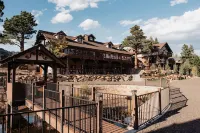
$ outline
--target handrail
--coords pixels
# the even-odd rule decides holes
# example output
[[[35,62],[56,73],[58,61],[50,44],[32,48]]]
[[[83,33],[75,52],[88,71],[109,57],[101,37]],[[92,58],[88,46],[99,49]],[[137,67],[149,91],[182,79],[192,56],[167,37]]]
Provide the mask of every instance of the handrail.
[[[29,113],[33,113],[42,112],[55,110],[68,109],[72,108],[83,107],[92,105],[96,105],[98,103],[94,103],[92,104],[87,104],[79,105],[71,106],[56,108],[51,109],[47,109],[32,111],[20,112],[16,113],[2,114],[0,114],[0,117],[12,115],[20,115]]]
[[[70,98],[74,98],[75,99],[84,101],[93,103],[97,103],[97,102],[89,100],[83,99],[76,97],[64,95],[65,96]]]

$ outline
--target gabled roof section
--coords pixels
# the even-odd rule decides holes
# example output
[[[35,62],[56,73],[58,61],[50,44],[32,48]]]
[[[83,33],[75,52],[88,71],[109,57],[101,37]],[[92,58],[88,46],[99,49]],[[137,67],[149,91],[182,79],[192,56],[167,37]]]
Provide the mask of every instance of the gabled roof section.
[[[95,40],[91,41],[85,39],[84,38],[82,43],[80,43],[76,41],[77,37],[78,37],[82,36],[83,38],[87,36],[87,37],[91,36],[95,38],[96,37],[92,34],[86,35],[86,34],[84,35],[80,35],[75,37],[69,36],[65,36],[67,43],[68,41],[68,46],[72,46],[73,47],[89,49],[103,51],[109,52],[122,54],[131,55],[131,54],[123,50],[120,50],[113,46],[113,48],[107,48],[104,44],[106,43],[102,42],[96,41]],[[54,41],[58,40],[60,39],[58,39],[54,36],[56,33],[45,31],[40,30],[37,35],[44,36],[45,39],[49,41],[54,40]],[[109,42],[107,43],[111,43],[113,42]]]
[[[45,64],[46,63],[53,63],[51,64],[55,63],[59,66],[61,67],[65,67],[67,65],[64,62],[59,59],[52,53],[45,48],[42,44],[37,44],[39,45],[36,45],[24,51],[9,57],[5,59],[0,61],[1,64],[6,64],[10,62],[24,62],[24,64],[36,64],[41,63],[41,62]]]
[[[75,38],[76,37],[68,36],[62,31],[61,31],[57,33],[47,31],[39,30],[38,32],[38,36],[44,36],[44,38],[48,40],[55,39],[56,39],[55,35],[58,34],[64,35],[67,39],[74,40]]]
[[[167,42],[163,43],[157,44],[154,44],[152,45],[158,48],[159,49],[163,49],[161,48],[165,47],[170,51],[168,52],[173,52]]]
[[[104,43],[105,46],[109,45],[109,44],[113,46],[114,45],[111,41],[109,42]]]
[[[57,33],[54,35],[60,35],[67,36],[62,30]]]

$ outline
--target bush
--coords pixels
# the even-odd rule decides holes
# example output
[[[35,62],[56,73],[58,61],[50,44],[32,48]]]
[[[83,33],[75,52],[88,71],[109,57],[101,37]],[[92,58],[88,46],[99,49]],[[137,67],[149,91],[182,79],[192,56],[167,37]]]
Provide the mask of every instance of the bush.
[[[191,66],[189,62],[189,60],[187,60],[184,62],[185,63],[181,65],[179,73],[182,75],[190,75],[191,70]]]
[[[199,74],[198,75],[198,70],[197,66],[193,66],[192,69],[192,75],[194,76],[198,76]]]
[[[173,69],[174,73],[178,73],[178,68],[176,64],[173,66]]]
[[[152,64],[150,68],[150,70],[155,70],[157,68],[155,64]]]

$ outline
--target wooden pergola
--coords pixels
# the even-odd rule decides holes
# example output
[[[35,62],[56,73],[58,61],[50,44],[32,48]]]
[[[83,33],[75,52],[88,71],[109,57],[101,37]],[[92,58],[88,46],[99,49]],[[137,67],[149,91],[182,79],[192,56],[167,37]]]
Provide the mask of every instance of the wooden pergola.
[[[65,68],[66,64],[59,59],[53,54],[45,48],[42,44],[38,44],[24,51],[9,57],[1,61],[0,60],[0,64],[5,65],[7,65],[8,70],[7,73],[7,90],[8,104],[10,104],[12,106],[18,106],[23,104],[25,99],[25,93],[26,85],[22,84],[23,83],[16,82],[16,68],[21,65],[28,64],[34,65],[38,65],[43,69],[44,75],[44,83],[48,82],[47,81],[48,66],[49,68],[50,66],[53,70],[53,83],[56,83],[57,81],[57,68]],[[11,74],[12,72],[12,76]]]
[[[1,61],[0,64],[4,65],[7,64],[8,72],[8,83],[10,83],[11,81],[11,73],[12,71],[12,83],[15,83],[16,73],[16,68],[21,65],[25,64],[38,65],[43,69],[44,73],[44,79],[45,83],[47,81],[47,77],[48,67],[51,67],[53,70],[53,82],[57,82],[57,68],[65,68],[66,64],[45,48],[42,44],[38,44],[24,51],[9,57]]]

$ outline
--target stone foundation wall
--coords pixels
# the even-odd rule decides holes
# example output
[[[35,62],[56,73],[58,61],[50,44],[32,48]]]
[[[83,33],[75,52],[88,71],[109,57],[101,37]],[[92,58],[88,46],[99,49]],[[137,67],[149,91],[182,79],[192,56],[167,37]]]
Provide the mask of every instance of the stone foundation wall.
[[[89,85],[86,84],[82,85],[74,85],[75,88],[82,88],[86,86],[89,88],[87,89],[92,89],[94,87],[96,88],[97,92],[107,93],[118,94],[123,95],[127,95],[131,96],[132,94],[131,90],[137,90],[137,95],[140,95],[153,92],[157,91],[159,87],[148,86],[144,86],[130,85]]]

